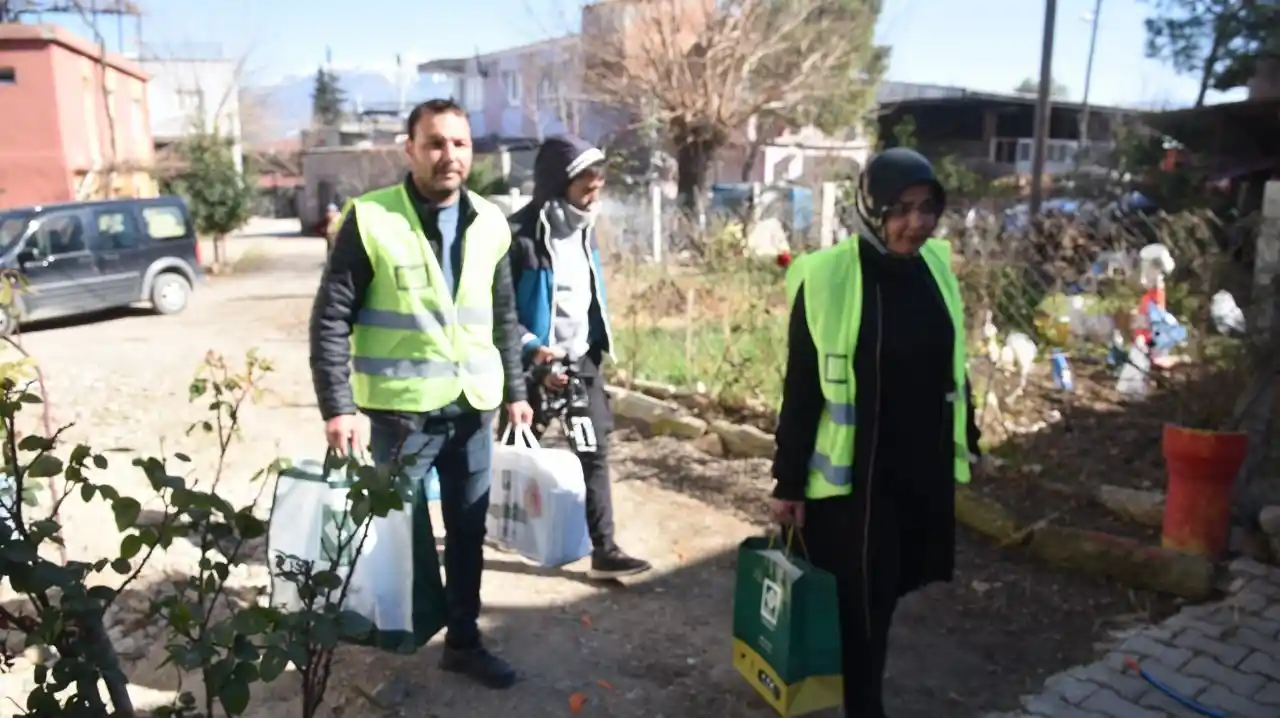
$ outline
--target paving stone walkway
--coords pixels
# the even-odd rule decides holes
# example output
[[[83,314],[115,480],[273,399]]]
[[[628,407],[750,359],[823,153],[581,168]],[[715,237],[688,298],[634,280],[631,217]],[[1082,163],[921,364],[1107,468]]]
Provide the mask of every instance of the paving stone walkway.
[[[1280,569],[1242,558],[1230,564],[1231,583],[1228,596],[1220,602],[1188,607],[1159,625],[1141,629],[1115,644],[1101,661],[1060,672],[1046,681],[1044,692],[1023,699],[1024,712],[992,714],[985,718],[1204,718],[1204,714],[1188,709],[1160,692],[1126,666],[1126,656],[1135,659],[1150,675],[1179,693],[1232,718],[1280,718]]]

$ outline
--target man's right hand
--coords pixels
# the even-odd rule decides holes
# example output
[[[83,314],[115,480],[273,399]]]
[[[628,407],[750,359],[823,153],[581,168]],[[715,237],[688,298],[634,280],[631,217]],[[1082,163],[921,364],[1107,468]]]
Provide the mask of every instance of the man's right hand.
[[[775,499],[770,499],[770,506],[773,517],[776,521],[784,525],[799,528],[804,524],[805,505],[803,501],[790,501]]]
[[[532,351],[532,363],[540,365],[549,363],[561,359],[565,356],[563,350],[545,346],[539,346]]]
[[[337,415],[325,422],[325,435],[328,446],[340,456],[346,457],[352,451],[362,451],[365,446],[364,433],[358,416],[353,414]]]

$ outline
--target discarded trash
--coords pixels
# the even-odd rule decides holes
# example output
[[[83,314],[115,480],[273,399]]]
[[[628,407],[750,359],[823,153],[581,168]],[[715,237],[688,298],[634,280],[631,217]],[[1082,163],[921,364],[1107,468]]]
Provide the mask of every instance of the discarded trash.
[[[1071,392],[1074,388],[1074,384],[1071,370],[1066,353],[1061,350],[1055,349],[1051,351],[1051,373],[1055,387]]]
[[[1214,294],[1211,300],[1210,313],[1216,331],[1221,334],[1226,335],[1245,332],[1245,316],[1243,311],[1239,306],[1231,293],[1225,290],[1221,290]]]
[[[1117,369],[1123,366],[1127,360],[1126,342],[1123,335],[1119,329],[1113,329],[1110,347],[1107,358],[1107,364],[1109,368]]]
[[[1028,377],[1037,353],[1037,346],[1029,336],[1020,332],[1010,332],[1002,345],[998,339],[998,330],[994,324],[992,312],[988,311],[985,315],[983,334],[987,344],[988,359],[1002,371],[1011,372],[1016,370],[1019,379],[1017,387],[1008,398],[1017,398],[1025,389]]]
[[[1186,330],[1169,311],[1152,303],[1148,310],[1148,316],[1151,335],[1151,341],[1148,353],[1153,361],[1158,363],[1166,357],[1174,347],[1185,343],[1188,335]]]
[[[1130,349],[1116,385],[1117,392],[1123,396],[1136,399],[1145,398],[1148,393],[1149,389],[1147,376],[1151,368],[1150,358],[1146,350],[1144,341],[1139,338]]]

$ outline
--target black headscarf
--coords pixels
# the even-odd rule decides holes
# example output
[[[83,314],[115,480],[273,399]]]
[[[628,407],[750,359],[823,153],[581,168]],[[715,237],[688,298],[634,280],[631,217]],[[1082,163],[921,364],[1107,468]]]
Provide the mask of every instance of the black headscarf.
[[[922,154],[907,148],[891,148],[874,156],[860,175],[855,203],[857,214],[863,228],[859,234],[883,254],[889,253],[883,237],[885,218],[889,209],[899,201],[902,194],[908,187],[920,184],[929,185],[940,210],[945,205],[946,193],[936,177],[931,163]]]

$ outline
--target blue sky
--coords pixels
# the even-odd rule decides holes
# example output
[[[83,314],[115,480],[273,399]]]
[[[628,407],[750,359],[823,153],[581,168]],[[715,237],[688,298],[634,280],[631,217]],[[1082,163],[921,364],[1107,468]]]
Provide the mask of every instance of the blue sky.
[[[217,43],[231,57],[247,53],[248,79],[255,84],[271,83],[287,76],[311,74],[331,47],[335,65],[393,72],[396,53],[401,53],[408,68],[425,59],[467,55],[530,42],[573,30],[580,0],[473,0],[464,3],[441,0],[362,0],[354,7],[303,0],[144,0],[143,41],[162,45]],[[1038,76],[1043,3],[1032,0],[885,0],[876,39],[893,47],[889,79],[955,85],[991,91],[1008,91],[1026,77]],[[1145,5],[1139,0],[1103,0],[1091,98],[1096,103],[1166,107],[1191,104],[1197,83],[1143,57]],[[1083,88],[1090,26],[1084,17],[1093,10],[1094,0],[1060,0],[1054,58],[1056,79],[1068,87],[1072,99],[1079,99]],[[116,33],[113,20],[105,20],[108,40],[114,44]],[[131,25],[125,25],[126,44],[134,34]]]

